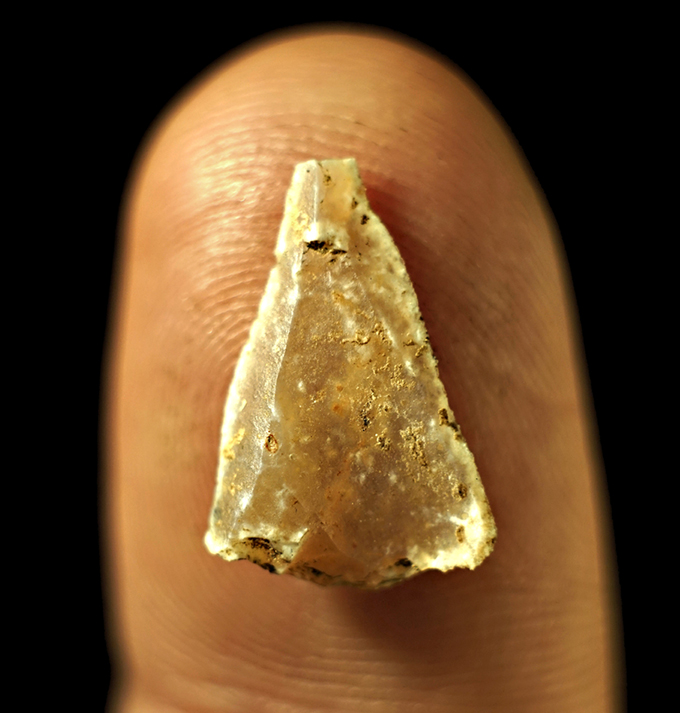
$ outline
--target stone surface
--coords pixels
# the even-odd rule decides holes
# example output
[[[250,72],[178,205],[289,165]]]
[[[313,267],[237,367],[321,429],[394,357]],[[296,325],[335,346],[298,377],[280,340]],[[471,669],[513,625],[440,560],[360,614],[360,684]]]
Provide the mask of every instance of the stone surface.
[[[372,588],[393,584],[426,569],[475,568],[494,548],[496,528],[473,458],[450,409],[406,267],[390,235],[368,204],[354,159],[301,163],[295,169],[276,248],[276,261],[248,341],[237,364],[225,407],[214,504],[205,540],[208,550],[228,560],[248,559],[273,572],[290,574],[322,584],[349,584]]]

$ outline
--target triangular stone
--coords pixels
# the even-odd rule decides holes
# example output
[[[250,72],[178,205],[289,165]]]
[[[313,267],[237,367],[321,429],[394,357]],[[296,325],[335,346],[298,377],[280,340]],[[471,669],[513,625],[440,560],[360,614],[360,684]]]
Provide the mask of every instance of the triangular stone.
[[[392,584],[427,569],[475,568],[493,550],[496,528],[473,458],[450,409],[406,267],[388,231],[370,209],[354,159],[303,162],[295,169],[276,248],[277,258],[248,341],[238,362],[225,406],[215,499],[205,540],[208,550],[228,560],[248,559],[271,571],[290,574],[322,584],[350,584],[372,588]]]

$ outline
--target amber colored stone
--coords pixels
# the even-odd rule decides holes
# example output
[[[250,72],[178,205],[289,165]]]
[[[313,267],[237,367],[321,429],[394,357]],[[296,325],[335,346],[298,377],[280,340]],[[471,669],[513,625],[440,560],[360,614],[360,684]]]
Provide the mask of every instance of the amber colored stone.
[[[369,207],[354,159],[307,162],[296,166],[276,247],[276,261],[248,341],[238,361],[225,408],[214,504],[205,540],[207,548],[227,560],[248,559],[273,572],[286,573],[322,584],[349,584],[371,588],[389,585],[428,569],[476,568],[493,549],[497,530],[473,458],[451,411],[406,267],[388,231]]]

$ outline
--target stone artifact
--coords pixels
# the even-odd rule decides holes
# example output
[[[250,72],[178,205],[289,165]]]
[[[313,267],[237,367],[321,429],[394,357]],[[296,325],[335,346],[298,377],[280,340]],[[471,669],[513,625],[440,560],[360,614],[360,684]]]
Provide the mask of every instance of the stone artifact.
[[[322,584],[348,584],[371,588],[391,585],[426,569],[476,568],[493,549],[497,530],[474,461],[448,403],[405,264],[385,227],[371,210],[354,159],[303,162],[295,168],[276,248],[277,263],[272,271],[251,334],[237,364],[225,407],[214,504],[205,541],[208,550],[228,560],[247,559],[274,573],[287,573]]]

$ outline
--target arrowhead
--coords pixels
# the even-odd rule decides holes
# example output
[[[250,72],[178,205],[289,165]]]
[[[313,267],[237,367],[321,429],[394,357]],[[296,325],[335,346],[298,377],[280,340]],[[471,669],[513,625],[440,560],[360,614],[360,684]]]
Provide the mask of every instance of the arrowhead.
[[[276,247],[277,264],[272,271],[250,336],[237,365],[225,407],[215,500],[205,541],[209,551],[229,560],[248,559],[273,572],[290,574],[322,584],[345,583],[371,588],[393,584],[426,569],[475,568],[492,550],[497,530],[473,458],[450,409],[406,267],[389,233],[369,207],[354,159],[299,163],[295,170]]]

